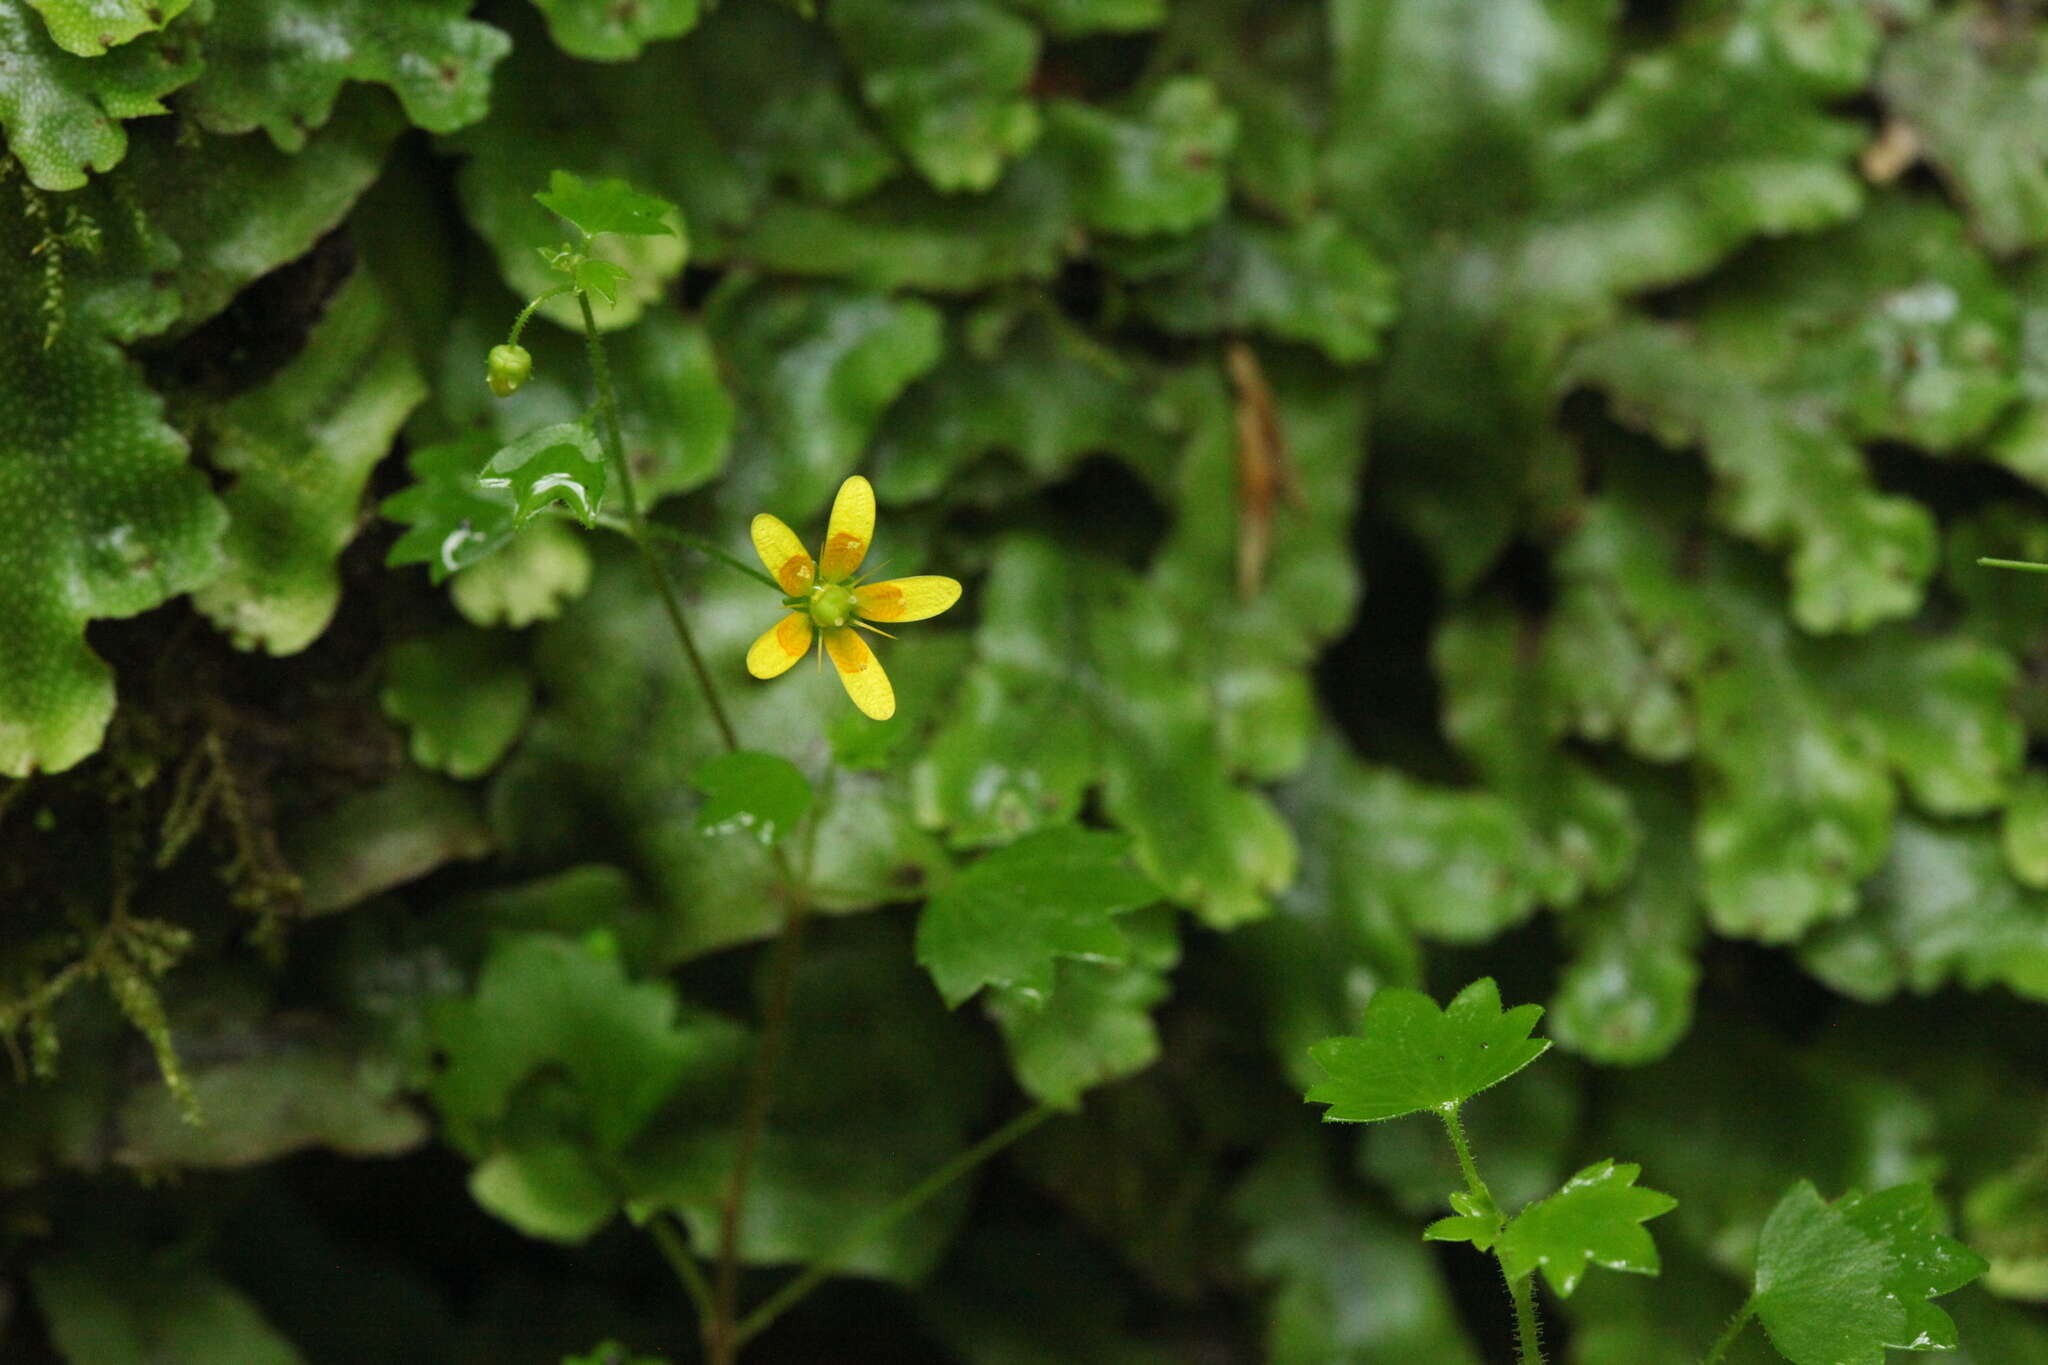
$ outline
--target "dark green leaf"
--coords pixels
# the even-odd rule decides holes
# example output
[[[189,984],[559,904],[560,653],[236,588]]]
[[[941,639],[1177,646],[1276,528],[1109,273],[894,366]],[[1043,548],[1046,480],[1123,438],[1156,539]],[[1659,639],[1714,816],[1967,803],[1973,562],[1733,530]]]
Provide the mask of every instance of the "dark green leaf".
[[[29,1279],[57,1350],[73,1365],[146,1365],[171,1359],[189,1365],[303,1365],[304,1358],[268,1321],[248,1297],[202,1265],[165,1257],[139,1261],[130,1247],[121,1254],[45,1256],[29,1268]]]
[[[1127,864],[1128,841],[1122,837],[1068,826],[1043,830],[982,856],[937,890],[921,916],[917,938],[917,961],[929,971],[949,1007],[956,1007],[986,984],[1002,985],[1028,998],[1042,998],[1052,991],[1057,957],[1074,957],[1105,963],[1123,963],[1128,945],[1114,918],[1160,899],[1159,888]]]
[[[1505,1273],[1515,1279],[1540,1269],[1559,1296],[1570,1297],[1590,1263],[1610,1269],[1654,1275],[1661,1266],[1654,1242],[1640,1224],[1671,1210],[1678,1203],[1671,1196],[1634,1185],[1641,1167],[1607,1160],[1580,1170],[1556,1193],[1518,1212],[1501,1235],[1499,1253]]]
[[[512,538],[516,506],[508,488],[486,488],[478,478],[498,443],[487,433],[475,434],[415,450],[407,461],[415,484],[386,499],[379,509],[386,518],[408,526],[387,554],[387,565],[427,564],[434,583],[485,558]]]
[[[1039,114],[1025,93],[1039,56],[1039,37],[1029,25],[994,0],[838,0],[827,14],[860,78],[866,96],[924,177],[942,191],[985,190],[996,181],[1005,162],[1029,146],[1039,133]],[[938,51],[947,54],[943,62],[929,60]]]
[[[1754,1308],[1777,1350],[1795,1365],[1884,1365],[1886,1346],[1903,1340],[1907,1324],[1906,1308],[1890,1286],[1897,1264],[1884,1245],[1859,1227],[1838,1207],[1823,1203],[1811,1184],[1803,1181],[1787,1193],[1764,1225],[1758,1240]]]
[[[1178,76],[1161,83],[1125,116],[1072,100],[1055,102],[1047,111],[1047,145],[1068,170],[1079,215],[1088,225],[1108,232],[1132,235],[1185,232],[1218,216],[1228,195],[1224,168],[1236,138],[1236,121],[1207,80]]]
[[[1528,1037],[1542,1013],[1542,1006],[1522,1005],[1503,1013],[1497,987],[1491,978],[1483,978],[1462,990],[1443,1010],[1420,991],[1392,987],[1376,992],[1364,1013],[1357,1036],[1326,1039],[1310,1050],[1325,1078],[1308,1091],[1307,1101],[1327,1105],[1325,1122],[1374,1122],[1425,1111],[1448,1111],[1523,1068],[1549,1048],[1549,1042]]]
[[[596,437],[585,422],[565,422],[534,430],[502,448],[486,463],[477,480],[482,490],[511,494],[514,530],[549,506],[559,503],[587,527],[594,525],[607,485],[607,463]]]
[[[773,844],[793,830],[813,805],[811,785],[799,768],[780,756],[742,750],[721,755],[699,766],[691,775],[691,784],[706,797],[697,810],[696,827],[707,834],[745,833],[763,845]]]

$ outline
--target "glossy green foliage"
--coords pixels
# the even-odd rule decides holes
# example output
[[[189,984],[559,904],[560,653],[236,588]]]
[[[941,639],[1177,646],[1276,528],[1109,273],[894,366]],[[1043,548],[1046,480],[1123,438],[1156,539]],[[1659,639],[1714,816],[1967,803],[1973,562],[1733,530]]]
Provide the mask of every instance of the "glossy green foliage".
[[[39,273],[31,265],[38,242],[35,220],[0,219],[0,249],[9,265],[0,279],[0,335],[11,336],[12,362],[0,368],[0,488],[15,507],[39,509],[12,530],[0,555],[0,646],[8,661],[0,677],[0,774],[67,768],[97,748],[114,706],[113,678],[83,640],[89,620],[137,614],[207,582],[219,569],[226,516],[200,472],[188,465],[186,441],[163,420],[161,401],[113,341],[78,317],[48,333]]]
[[[1500,1246],[1504,1269],[1509,1276],[1520,1277],[1540,1269],[1558,1295],[1569,1297],[1579,1284],[1589,1263],[1608,1269],[1655,1275],[1661,1268],[1656,1246],[1641,1224],[1670,1211],[1678,1202],[1669,1195],[1635,1185],[1640,1167],[1603,1161],[1578,1172],[1555,1193],[1517,1212],[1502,1235]]]
[[[114,0],[110,3],[87,0],[29,0],[29,6],[41,15],[53,41],[70,53],[93,58],[142,34],[158,31],[190,7],[192,0]]]
[[[601,939],[582,943],[532,935],[500,941],[484,966],[473,997],[448,1002],[435,1017],[435,1036],[449,1062],[432,1089],[449,1137],[477,1162],[469,1184],[482,1205],[532,1235],[574,1241],[594,1233],[632,1190],[615,1169],[625,1149],[678,1087],[715,1086],[720,1071],[733,1065],[740,1039],[736,1027],[711,1017],[679,1013],[673,992],[660,982],[628,983],[616,949]]]
[[[259,6],[216,2],[202,39],[208,68],[189,96],[191,113],[212,131],[237,133],[261,127],[282,150],[295,151],[329,118],[344,83],[369,80],[392,88],[413,125],[446,133],[478,121],[489,111],[492,70],[508,51],[511,42],[501,30],[465,18],[468,0],[284,0]]]
[[[1985,1268],[1980,1257],[1933,1230],[1933,1204],[1927,1187],[1899,1187],[1868,1196],[1851,1194],[1832,1204],[1823,1203],[1810,1184],[1801,1184],[1790,1191],[1765,1223],[1759,1238],[1755,1307],[1776,1348],[1795,1365],[1819,1365],[1823,1362],[1881,1365],[1888,1347],[1937,1350],[1955,1344],[1954,1324],[1927,1300],[1962,1286]]]
[[[1542,1008],[1525,1004],[1503,1013],[1497,984],[1485,977],[1464,989],[1442,1009],[1421,992],[1394,987],[1374,994],[1354,1037],[1328,1039],[1312,1050],[1312,1057],[1326,1077],[1309,1091],[1308,1101],[1327,1105],[1325,1120],[1335,1122],[1377,1122],[1419,1112],[1451,1109],[1521,1070],[1550,1047],[1547,1040],[1529,1038]]]
[[[698,1330],[648,1228],[717,1258],[734,1164],[753,1153],[734,1249],[742,1312],[826,1257],[830,1282],[746,1345],[745,1359],[1393,1365],[1507,1359],[1501,1276],[1533,1294],[1550,1365],[1693,1365],[1757,1288],[1726,1365],[1861,1359],[1919,1344],[1971,1365],[2048,1363],[2040,1007],[2048,998],[2048,588],[1977,557],[2048,560],[2048,16],[1995,0],[476,0],[0,0],[0,906],[0,1177],[16,1309],[0,1322],[0,1358],[625,1363],[691,1357]],[[751,519],[771,512],[817,550],[836,489],[860,473],[880,502],[868,578],[943,573],[965,589],[950,612],[871,640],[897,700],[886,723],[855,710],[827,659],[764,682],[744,662],[787,605],[754,575]],[[871,1237],[860,1231],[962,1150],[1024,1114],[1041,1125]],[[746,1137],[747,1076],[764,1038],[779,1073],[756,1140]],[[562,285],[522,325],[522,382],[486,368],[525,303]],[[588,301],[617,403],[617,458],[583,324]],[[1434,1114],[1457,1116],[1489,1187],[1475,1190]],[[786,1006],[774,941],[805,906]],[[670,591],[741,753],[704,699]]]
[[[68,191],[84,184],[89,173],[108,170],[121,160],[128,146],[122,121],[168,112],[163,97],[196,79],[202,69],[190,49],[174,41],[150,38],[109,53],[100,36],[119,41],[121,15],[109,31],[58,9],[57,23],[49,28],[24,0],[0,3],[0,53],[9,76],[0,89],[0,124],[8,149],[40,189]]]

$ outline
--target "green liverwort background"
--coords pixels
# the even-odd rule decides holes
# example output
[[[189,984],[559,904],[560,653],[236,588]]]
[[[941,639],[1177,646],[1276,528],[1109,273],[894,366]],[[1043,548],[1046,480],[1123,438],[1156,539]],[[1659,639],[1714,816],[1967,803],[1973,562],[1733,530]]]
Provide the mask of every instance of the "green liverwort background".
[[[752,1168],[734,1243],[741,1308],[823,1281],[745,1345],[756,1365],[1490,1365],[1516,1358],[1508,1275],[1556,1365],[1693,1365],[1742,1311],[1727,1365],[1878,1365],[1917,1345],[1964,1365],[2048,1365],[2048,579],[1979,569],[1978,556],[2048,561],[2048,2],[1972,0],[0,0],[0,1360],[12,1365],[679,1365],[699,1358],[697,1315],[662,1252],[716,1253],[734,1163]],[[758,684],[742,661],[781,604],[751,573],[750,519],[770,511],[817,547],[835,490],[861,473],[881,507],[867,574],[957,577],[960,604],[881,643],[898,710],[876,724],[810,663]],[[669,576],[741,743],[729,752],[625,528]],[[519,336],[532,370],[494,397],[486,358],[545,291]],[[618,463],[582,331],[587,301],[618,401]],[[763,1038],[781,1062],[756,1137],[742,1117]],[[897,1202],[992,1134],[1003,1150],[927,1198]],[[789,868],[802,868],[810,919],[781,971]]]

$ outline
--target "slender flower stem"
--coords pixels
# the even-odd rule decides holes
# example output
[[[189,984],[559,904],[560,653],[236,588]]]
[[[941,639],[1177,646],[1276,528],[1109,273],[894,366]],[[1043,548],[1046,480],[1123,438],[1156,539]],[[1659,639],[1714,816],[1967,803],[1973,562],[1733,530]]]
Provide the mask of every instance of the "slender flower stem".
[[[946,1162],[888,1206],[851,1231],[821,1257],[754,1309],[738,1326],[734,1334],[735,1347],[751,1340],[828,1278],[860,1248],[882,1236],[958,1180],[1039,1126],[1057,1111],[1043,1103],[1023,1113]]]
[[[713,1312],[711,1287],[671,1215],[661,1212],[647,1222],[648,1229],[678,1278],[699,1314],[700,1324],[709,1322]]]
[[[1500,1267],[1514,1311],[1520,1365],[1545,1365],[1540,1340],[1540,1326],[1535,1307],[1532,1276],[1515,1277],[1508,1272],[1506,1264],[1499,1256],[1499,1237],[1505,1225],[1505,1221],[1477,1168],[1457,1104],[1435,1110],[1443,1122],[1471,1197],[1490,1213],[1494,1221],[1494,1256]]]
[[[726,747],[734,752],[742,747],[681,608],[680,596],[666,566],[653,546],[621,435],[615,397],[605,353],[587,295],[579,290],[577,296],[584,324],[587,349],[599,396],[600,433],[610,459],[618,471],[630,534],[648,566],[660,598]]]
[[[785,1045],[798,950],[809,906],[809,891],[780,843],[769,850],[786,898],[786,911],[775,947],[761,1029],[747,1083],[737,1150],[721,1205],[719,1245],[702,1333],[711,1365],[734,1365],[741,1340],[736,1332],[739,1267],[739,1240],[750,1176],[774,1098],[775,1080]],[[657,549],[626,455],[608,363],[587,294],[577,290],[588,355],[597,390],[601,441],[618,473],[628,536],[641,552],[668,617],[727,750],[740,750],[738,737],[683,612],[680,594]]]
[[[1985,557],[1980,557],[1975,561],[1979,566],[1999,568],[2035,573],[2048,573],[2048,563]]]
[[[734,1365],[741,1340],[736,1334],[739,1267],[739,1245],[750,1178],[773,1103],[776,1079],[786,1042],[796,965],[808,908],[802,885],[791,877],[788,859],[778,844],[775,850],[789,896],[783,926],[772,951],[768,997],[764,1004],[762,1026],[748,1079],[737,1148],[722,1202],[714,1300],[716,1335],[709,1344],[712,1365]]]
[[[1744,1302],[1725,1330],[1713,1345],[1701,1365],[1719,1365],[1734,1342],[1755,1316],[1755,1305],[1753,1296]]]
[[[507,338],[506,345],[517,345],[525,327],[539,307],[547,301],[573,289],[574,285],[564,284],[546,290],[526,304],[516,318]]]

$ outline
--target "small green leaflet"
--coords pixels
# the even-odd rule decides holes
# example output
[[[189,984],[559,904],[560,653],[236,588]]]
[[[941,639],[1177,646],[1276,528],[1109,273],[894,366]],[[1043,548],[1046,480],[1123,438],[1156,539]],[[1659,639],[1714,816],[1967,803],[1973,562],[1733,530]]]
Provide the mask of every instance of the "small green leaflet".
[[[1327,1104],[1326,1122],[1375,1122],[1424,1111],[1446,1111],[1518,1072],[1549,1048],[1549,1042],[1528,1037],[1543,1011],[1539,1005],[1525,1004],[1503,1013],[1497,986],[1490,977],[1469,984],[1442,1012],[1428,995],[1403,988],[1383,989],[1374,995],[1365,1010],[1358,1036],[1326,1039],[1310,1048],[1310,1058],[1327,1076],[1307,1092],[1307,1102]]]
[[[540,427],[485,458],[495,443],[489,433],[474,433],[415,451],[408,462],[416,483],[383,501],[381,514],[410,527],[388,551],[387,567],[425,563],[435,583],[501,549],[518,529],[552,502],[560,502],[587,527],[593,525],[606,488],[606,464],[601,450],[586,424],[572,422]]]
[[[383,501],[380,508],[383,517],[409,526],[387,553],[387,567],[426,563],[436,585],[458,570],[480,561],[505,544],[514,532],[513,500],[499,490],[483,488],[477,476],[495,443],[489,433],[480,432],[415,450],[407,462],[416,482]]]
[[[626,181],[614,178],[587,182],[567,171],[555,170],[551,175],[549,188],[534,195],[536,202],[573,224],[589,239],[604,233],[640,236],[677,235],[669,219],[678,214],[677,206],[659,197],[635,191]]]
[[[1634,1186],[1641,1167],[1606,1160],[1581,1170],[1552,1195],[1521,1210],[1502,1233],[1499,1253],[1506,1275],[1518,1279],[1540,1269],[1559,1296],[1570,1297],[1591,1261],[1609,1269],[1655,1275],[1661,1267],[1655,1244],[1641,1224],[1676,1208],[1677,1200],[1658,1191]]]
[[[477,482],[486,490],[510,490],[514,499],[514,530],[552,503],[560,502],[587,527],[593,526],[605,491],[607,474],[604,455],[589,427],[581,422],[564,422],[538,428],[501,449],[485,467]]]
[[[981,857],[933,895],[921,917],[916,942],[916,958],[931,974],[949,1007],[956,1007],[985,985],[1002,985],[1041,999],[1053,991],[1057,958],[1065,956],[1101,962],[1125,962],[1129,946],[1114,917],[1159,901],[1160,889],[1127,862],[1128,840],[1120,835],[1065,826],[1036,833]]]
[[[1883,1365],[1887,1348],[1934,1349],[1955,1344],[1954,1323],[1925,1300],[1970,1282],[1987,1264],[1964,1246],[1933,1231],[1935,1212],[1931,1192],[1924,1183],[1891,1188],[1868,1197],[1852,1193],[1831,1205],[1823,1203],[1810,1182],[1794,1185],[1767,1220],[1759,1237],[1754,1308],[1777,1350],[1795,1365]]]
[[[1455,1211],[1454,1215],[1436,1220],[1425,1229],[1423,1234],[1424,1240],[1468,1242],[1482,1252],[1490,1251],[1501,1229],[1501,1220],[1497,1208],[1490,1199],[1464,1190],[1449,1195],[1449,1202]]]
[[[692,785],[705,796],[695,819],[698,831],[708,834],[744,833],[769,846],[791,831],[813,804],[810,782],[794,764],[778,756],[749,750],[722,754],[700,765],[691,775]]]

